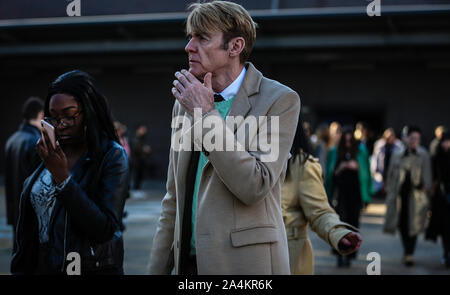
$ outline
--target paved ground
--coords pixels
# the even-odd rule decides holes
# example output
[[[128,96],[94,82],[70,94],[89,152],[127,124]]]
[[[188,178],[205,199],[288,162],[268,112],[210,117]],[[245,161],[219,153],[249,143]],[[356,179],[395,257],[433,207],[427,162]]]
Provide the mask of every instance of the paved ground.
[[[310,231],[310,235],[315,254],[316,274],[323,274],[344,275],[348,274],[361,275],[365,275],[369,262],[366,255],[371,252],[379,252],[381,259],[381,274],[386,275],[446,275],[450,274],[450,270],[448,270],[441,264],[442,250],[440,242],[436,243],[424,240],[423,235],[419,236],[415,253],[415,259],[416,265],[411,268],[404,266],[401,261],[403,253],[402,247],[399,235],[387,235],[382,232],[383,217],[385,210],[385,205],[379,202],[379,204],[373,204],[368,206],[362,215],[360,228],[363,239],[363,243],[356,259],[350,268],[336,268],[336,257],[330,254],[329,246],[314,233]]]
[[[336,267],[336,258],[331,253],[328,245],[310,231],[310,235],[315,254],[316,274],[325,275],[344,275],[348,274],[365,275],[368,264],[366,257],[369,252],[378,252],[381,256],[381,274],[432,274],[449,275],[450,271],[445,269],[441,264],[441,245],[426,241],[420,236],[415,254],[416,266],[411,268],[404,267],[401,262],[402,249],[399,236],[384,235],[381,230],[382,218],[385,208],[383,204],[371,204],[362,215],[361,233],[364,241],[357,258],[350,268],[340,269]],[[164,186],[161,182],[146,183],[144,191],[132,191],[132,198],[127,201],[126,208],[128,215],[125,221],[127,227],[124,234],[125,248],[125,274],[146,274],[147,267],[153,238],[156,228],[156,222],[159,216],[161,200],[164,194]],[[0,274],[9,274],[9,267],[11,251],[11,229],[6,224],[3,188],[0,186]]]

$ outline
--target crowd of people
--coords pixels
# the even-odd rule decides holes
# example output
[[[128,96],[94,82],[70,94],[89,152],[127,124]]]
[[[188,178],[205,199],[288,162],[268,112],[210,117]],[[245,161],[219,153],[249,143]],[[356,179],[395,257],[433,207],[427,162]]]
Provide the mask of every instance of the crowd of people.
[[[161,213],[153,241],[149,267],[150,274],[291,274],[314,274],[314,257],[307,230],[308,226],[333,248],[339,267],[349,266],[363,242],[358,228],[361,211],[377,194],[385,196],[387,210],[384,231],[391,233],[399,230],[404,248],[404,263],[409,266],[414,265],[413,256],[418,234],[426,230],[427,238],[434,240],[442,234],[445,263],[449,268],[450,136],[443,128],[432,143],[432,158],[420,144],[421,132],[415,125],[405,128],[399,141],[391,128],[375,143],[371,156],[365,124],[357,123],[354,128],[336,123],[319,125],[314,135],[310,124],[301,122],[299,95],[287,86],[265,77],[248,59],[256,37],[256,24],[242,6],[225,0],[190,4],[186,28],[188,40],[185,50],[189,58],[189,70],[176,71],[171,91],[175,100],[172,116],[193,123],[192,128],[172,127],[172,135],[184,131],[182,139],[192,145],[183,151],[170,148],[166,192],[161,204]],[[77,252],[81,257],[81,273],[86,274],[123,274],[123,216],[133,174],[133,189],[140,189],[145,172],[145,160],[152,151],[146,140],[147,126],[137,127],[135,139],[129,143],[126,126],[114,120],[106,98],[88,73],[75,70],[61,75],[50,84],[45,101],[33,97],[24,104],[22,127],[6,143],[6,188],[8,223],[14,226],[14,245],[11,269],[12,274],[65,274],[68,253]],[[211,148],[204,141],[213,134],[211,125],[201,125],[204,119],[223,132],[214,133],[214,142],[226,142],[226,134],[245,133],[245,124],[228,125],[224,122],[229,116],[278,118],[279,131],[259,125],[255,135],[243,142],[244,148],[237,142],[228,150]],[[267,152],[256,139],[276,133],[277,157],[265,161]],[[54,132],[41,126],[41,120],[54,127]],[[431,222],[427,223],[430,196],[431,201]],[[201,130],[191,134],[190,129]]]
[[[441,236],[443,248],[443,263],[450,268],[449,238],[450,230],[449,191],[448,176],[450,172],[449,155],[450,134],[444,125],[436,126],[435,135],[428,148],[421,145],[422,131],[418,126],[410,125],[406,126],[398,133],[392,128],[387,128],[370,148],[367,143],[365,124],[358,123],[355,127],[349,126],[342,127],[338,122],[332,122],[329,126],[325,124],[319,125],[315,133],[310,132],[309,142],[312,148],[312,154],[319,159],[322,166],[322,172],[329,201],[344,221],[358,228],[360,212],[375,197],[385,201],[387,209],[385,219],[384,230],[387,234],[399,231],[404,251],[403,261],[406,266],[414,266],[413,256],[418,234],[424,233],[426,239],[437,241],[437,237]],[[346,265],[346,259],[351,259],[351,255],[338,260],[338,265]],[[305,128],[311,129],[310,123],[305,123]]]

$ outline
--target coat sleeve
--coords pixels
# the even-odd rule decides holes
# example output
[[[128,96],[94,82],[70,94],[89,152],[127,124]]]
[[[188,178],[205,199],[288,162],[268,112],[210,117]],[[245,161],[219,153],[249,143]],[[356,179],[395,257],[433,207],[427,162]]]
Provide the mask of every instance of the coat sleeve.
[[[339,217],[329,204],[322,181],[322,174],[320,165],[316,162],[306,161],[305,166],[299,180],[299,199],[300,205],[308,222],[310,222],[312,230],[318,234],[322,239],[342,254],[348,254],[339,250],[338,245],[339,241],[347,234],[354,231],[358,233],[358,229],[348,224],[341,221]]]
[[[124,149],[115,145],[106,154],[104,160],[104,165],[100,173],[101,177],[96,196],[89,196],[72,177],[60,192],[56,194],[56,198],[60,201],[68,213],[71,220],[77,227],[84,231],[88,238],[99,243],[109,241],[120,227],[125,201],[129,187],[129,180],[128,161],[126,153]]]
[[[169,159],[168,178],[166,186],[167,188],[167,192],[161,203],[162,211],[158,223],[156,233],[153,242],[152,250],[150,258],[149,274],[158,275],[166,275],[170,274],[174,266],[174,254],[172,246],[174,241],[174,232],[176,213],[176,199],[174,185],[174,180],[172,164],[172,160]]]
[[[174,154],[173,147],[170,147],[169,162],[166,186],[167,192],[162,201],[161,208],[161,214],[159,219],[155,236],[153,240],[153,244],[150,259],[149,274],[161,275],[170,274],[174,266],[174,255],[172,246],[174,241],[174,232],[176,216],[176,202],[175,179],[173,164],[173,158]],[[178,102],[175,102],[172,115],[172,120],[175,116]],[[172,137],[173,135],[173,128],[172,130]]]
[[[391,161],[390,161],[387,174],[387,178],[385,179],[386,201],[388,204],[390,200],[391,199],[395,199],[396,197],[396,193],[395,189],[397,180],[398,171],[396,171],[398,164],[399,160],[401,156],[399,153],[395,153],[397,154],[392,155]]]
[[[393,234],[395,233],[397,226],[397,214],[398,216],[397,207],[397,193],[396,189],[398,180],[398,164],[401,157],[401,153],[397,153],[392,156],[389,166],[388,170],[387,179],[385,179],[386,199],[386,210],[383,227],[383,232]]]
[[[13,180],[12,173],[5,173],[4,177],[5,189],[6,206],[7,218],[7,224],[12,225],[13,225],[15,221],[14,212],[13,207],[14,209],[14,200],[13,193],[14,191],[12,185]],[[12,159],[11,159],[9,143],[8,142],[5,146],[5,171],[12,171]]]
[[[258,146],[255,151],[249,151],[238,148],[239,143],[235,141],[231,150],[223,151],[213,150],[206,156],[213,166],[216,172],[226,186],[233,194],[236,197],[246,205],[251,205],[263,200],[279,180],[281,174],[286,165],[296,129],[300,110],[300,100],[298,94],[292,91],[288,91],[281,95],[273,104],[267,114],[267,126],[271,126],[273,118],[278,118],[279,126],[278,130],[269,130],[263,126],[258,127],[258,138],[266,138],[272,140],[278,136],[278,143],[270,153],[265,151]],[[216,120],[221,121],[223,142],[226,142],[226,138],[234,138],[234,133],[226,124],[217,110],[212,110],[204,119],[214,115]],[[207,128],[202,128],[202,133],[199,135],[194,132],[194,142],[198,148],[203,149],[202,144],[203,138],[211,131]],[[236,180],[245,180],[246,185],[242,185],[242,182]],[[233,173],[229,172],[233,169]]]

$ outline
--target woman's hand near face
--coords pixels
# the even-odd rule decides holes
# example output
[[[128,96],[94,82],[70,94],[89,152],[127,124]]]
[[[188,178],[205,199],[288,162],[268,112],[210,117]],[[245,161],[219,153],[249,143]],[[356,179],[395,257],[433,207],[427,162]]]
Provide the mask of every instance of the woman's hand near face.
[[[51,173],[55,182],[59,184],[69,177],[68,163],[65,155],[58,142],[57,142],[55,150],[51,143],[47,133],[45,129],[42,131],[44,136],[44,140],[40,138],[37,144],[37,151],[45,166]]]

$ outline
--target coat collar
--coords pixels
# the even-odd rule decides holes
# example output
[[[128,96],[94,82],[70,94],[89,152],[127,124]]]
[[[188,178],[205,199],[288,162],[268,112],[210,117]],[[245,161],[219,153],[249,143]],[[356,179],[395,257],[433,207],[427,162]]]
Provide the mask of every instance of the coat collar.
[[[221,92],[219,93],[214,93],[216,96],[216,94],[220,94],[223,98],[224,100],[228,100],[233,98],[237,93],[238,92],[243,81],[245,77],[246,71],[246,67],[244,66],[237,78]]]
[[[238,92],[235,97],[228,116],[241,116],[245,117],[251,109],[251,105],[248,98],[260,92],[260,86],[263,76],[254,66],[252,63],[248,62],[245,65],[246,69],[247,69],[245,77]],[[237,126],[234,126],[234,131],[237,131]]]

